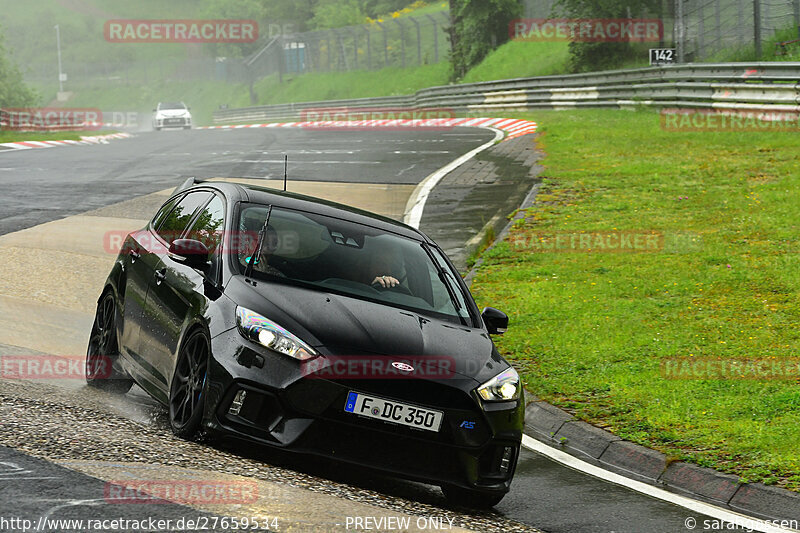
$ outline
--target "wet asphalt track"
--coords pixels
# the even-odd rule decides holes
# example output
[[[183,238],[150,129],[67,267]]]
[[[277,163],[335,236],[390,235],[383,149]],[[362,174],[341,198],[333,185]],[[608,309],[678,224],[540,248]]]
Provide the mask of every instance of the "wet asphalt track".
[[[289,153],[291,178],[319,181],[414,184],[453,159],[492,138],[491,132],[463,128],[444,132],[332,132],[285,129],[202,130],[141,133],[134,138],[114,141],[107,145],[67,147],[0,152],[0,235],[174,186],[181,176],[281,177],[283,153]],[[510,526],[520,522],[549,532],[685,532],[684,519],[693,515],[701,525],[703,518],[680,508],[595,479],[563,467],[533,452],[523,451],[511,493],[495,510],[495,519]],[[15,463],[36,474],[17,477],[12,487],[0,471],[0,517],[20,510],[20,501],[29,499],[25,514],[40,514],[49,504],[41,498],[30,499],[45,487],[49,494],[81,492],[88,478],[0,447],[0,463]],[[382,478],[358,471],[343,473],[317,461],[301,462],[291,459],[288,466],[321,477],[379,491],[389,498],[399,497],[441,506],[445,504],[437,490],[423,485]],[[115,414],[128,413],[138,422],[149,420],[159,431],[166,431],[164,411],[136,388],[119,405],[107,407]],[[153,512],[167,516],[181,515],[185,509],[178,506],[161,506]],[[93,510],[98,514],[105,512],[102,506]],[[70,392],[81,395],[81,388]]]
[[[283,174],[283,153],[289,156],[289,177],[294,180],[398,184],[416,184],[432,172],[461,155],[493,138],[493,133],[480,129],[462,128],[434,132],[388,131],[370,131],[336,132],[319,130],[250,128],[252,129],[171,131],[141,133],[131,139],[111,140],[108,144],[59,147],[0,152],[0,235],[129,199],[177,185],[180,176],[215,177],[281,178]]]

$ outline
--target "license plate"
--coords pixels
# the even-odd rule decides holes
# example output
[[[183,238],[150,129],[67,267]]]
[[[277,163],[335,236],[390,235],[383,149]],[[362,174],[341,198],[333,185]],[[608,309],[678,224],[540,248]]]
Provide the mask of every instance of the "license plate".
[[[443,412],[420,407],[354,392],[349,392],[344,408],[345,412],[416,428],[437,432],[439,431],[443,418]]]

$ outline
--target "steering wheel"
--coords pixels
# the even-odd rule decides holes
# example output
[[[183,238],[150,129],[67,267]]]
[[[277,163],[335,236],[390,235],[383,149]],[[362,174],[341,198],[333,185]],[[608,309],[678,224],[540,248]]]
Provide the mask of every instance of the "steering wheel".
[[[396,291],[405,294],[409,296],[414,296],[409,289],[399,283],[392,287],[385,287],[376,281],[370,285],[373,288],[380,292],[391,291]],[[402,281],[403,280],[397,280]]]

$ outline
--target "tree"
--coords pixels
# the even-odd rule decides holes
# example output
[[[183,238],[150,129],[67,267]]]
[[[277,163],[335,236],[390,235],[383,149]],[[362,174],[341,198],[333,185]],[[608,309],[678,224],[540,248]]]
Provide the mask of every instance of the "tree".
[[[557,0],[554,9],[569,18],[593,19],[598,18],[606,19],[621,18],[637,18],[644,13],[657,14],[664,21],[663,4],[662,0]],[[569,46],[570,56],[570,69],[575,72],[615,68],[622,62],[633,57],[636,52],[630,42],[571,42]]]
[[[287,22],[294,24],[297,31],[306,31],[323,28],[331,28],[365,23],[365,17],[375,18],[405,7],[409,4],[409,0],[260,0],[264,6],[271,20],[282,23]]]
[[[2,35],[0,35],[0,108],[11,107],[22,107],[35,105],[38,100],[38,95],[25,84],[21,73],[19,69],[8,56]]]
[[[451,55],[452,77],[454,81],[463,78],[469,69],[476,65],[492,50],[509,39],[509,23],[523,12],[520,0],[449,0],[451,21],[448,31],[451,44]]]
[[[259,24],[259,40],[263,38],[264,28],[264,22],[266,15],[263,4],[257,0],[213,0],[204,11],[203,16],[210,19],[249,20],[256,20]],[[262,45],[257,41],[252,43],[208,43],[212,54],[218,57],[245,57],[256,51]]]
[[[310,25],[310,21],[314,18],[317,6],[321,2],[318,0],[260,0],[264,6],[270,21],[281,24],[288,23],[293,25],[297,31],[302,32],[313,29]]]
[[[367,21],[367,17],[363,0],[320,0],[315,10],[315,15],[308,24],[315,29],[337,28],[347,26],[362,24]]]
[[[266,18],[265,5],[258,0],[214,0],[205,7],[203,15],[209,19],[254,20],[259,24],[259,38],[255,42],[229,43],[210,43],[206,45],[214,57],[223,57],[244,58],[254,53],[263,46],[264,34],[264,26],[263,22]],[[257,97],[254,86],[255,81],[252,76],[252,72],[248,69],[247,74],[251,105],[257,103]]]
[[[410,4],[410,0],[364,0],[365,10],[368,16],[372,18],[394,12],[406,7]]]

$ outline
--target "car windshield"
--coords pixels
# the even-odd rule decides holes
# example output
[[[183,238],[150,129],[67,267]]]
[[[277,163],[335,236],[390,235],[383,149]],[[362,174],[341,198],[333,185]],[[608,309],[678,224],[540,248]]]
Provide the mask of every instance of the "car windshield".
[[[185,110],[186,108],[184,104],[182,103],[161,103],[163,104],[159,104],[159,109],[162,110]]]
[[[253,261],[252,275],[257,278],[302,285],[401,308],[457,323],[468,324],[472,322],[464,294],[456,280],[454,273],[438,249],[431,248],[418,241],[371,227],[330,217],[291,210],[251,204],[242,208],[239,217],[239,230],[248,237],[239,248],[238,261],[241,273],[246,273],[248,262]],[[262,242],[255,256],[251,258],[257,240]],[[269,219],[266,229],[264,224],[269,212]]]

